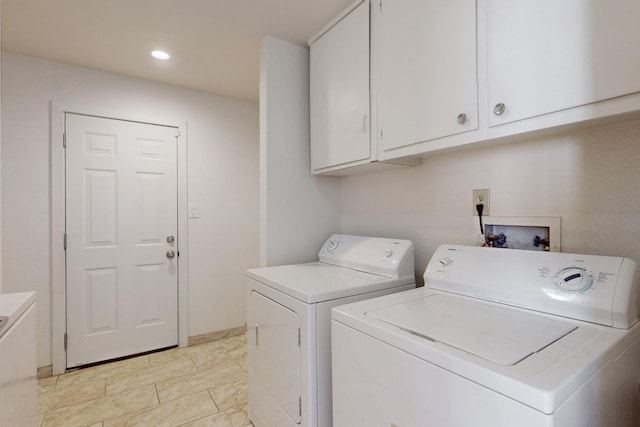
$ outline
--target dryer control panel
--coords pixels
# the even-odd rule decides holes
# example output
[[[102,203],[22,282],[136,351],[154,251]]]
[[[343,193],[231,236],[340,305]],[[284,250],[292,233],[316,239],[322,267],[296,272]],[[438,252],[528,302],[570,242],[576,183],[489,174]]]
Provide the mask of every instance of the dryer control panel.
[[[414,277],[414,248],[412,242],[407,240],[335,234],[334,233],[325,243],[319,251],[319,261],[352,269],[392,278]]]
[[[636,281],[636,263],[628,258],[551,252],[545,252],[452,245],[442,245],[436,251],[428,265],[425,275],[425,283],[427,287],[472,297],[623,329],[629,329],[638,319],[638,289]]]

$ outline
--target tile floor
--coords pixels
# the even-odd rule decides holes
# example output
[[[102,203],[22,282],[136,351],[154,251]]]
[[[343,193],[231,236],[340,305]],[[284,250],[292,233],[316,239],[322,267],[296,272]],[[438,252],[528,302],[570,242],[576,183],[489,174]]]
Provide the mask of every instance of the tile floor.
[[[245,427],[250,425],[246,413],[247,400],[246,339],[244,334],[212,342],[184,348],[179,348],[79,370],[62,375],[38,380],[38,398],[39,422],[41,427],[62,426],[103,427],[126,426]]]

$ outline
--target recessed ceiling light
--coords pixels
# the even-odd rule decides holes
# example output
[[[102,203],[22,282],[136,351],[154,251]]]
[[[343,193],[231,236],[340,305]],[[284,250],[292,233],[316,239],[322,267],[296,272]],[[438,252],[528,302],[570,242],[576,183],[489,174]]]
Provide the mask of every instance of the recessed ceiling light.
[[[162,60],[166,60],[170,59],[170,55],[166,52],[158,50],[155,50],[151,52],[151,56],[152,56],[157,59]]]

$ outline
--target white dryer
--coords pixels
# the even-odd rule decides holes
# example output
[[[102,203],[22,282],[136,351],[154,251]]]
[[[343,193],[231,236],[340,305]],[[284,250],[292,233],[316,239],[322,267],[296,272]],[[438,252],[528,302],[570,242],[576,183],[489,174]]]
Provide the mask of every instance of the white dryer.
[[[334,427],[400,427],[431,426],[552,427],[640,426],[640,330],[635,262],[625,258],[444,245],[437,249],[425,272],[426,287],[335,308],[332,315],[333,387]]]
[[[248,270],[247,290],[248,389],[249,395],[248,412],[249,420],[257,427],[284,427],[288,426],[327,427],[332,425],[331,390],[331,309],[338,305],[415,288],[413,244],[406,240],[340,235],[332,235],[321,248],[318,262],[261,268]]]

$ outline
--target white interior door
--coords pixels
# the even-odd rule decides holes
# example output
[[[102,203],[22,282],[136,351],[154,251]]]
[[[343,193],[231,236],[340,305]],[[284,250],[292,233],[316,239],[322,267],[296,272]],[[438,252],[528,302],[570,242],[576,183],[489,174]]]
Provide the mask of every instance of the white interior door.
[[[66,238],[67,364],[68,368],[170,346],[177,344],[177,128],[67,113],[65,117],[66,151]]]

